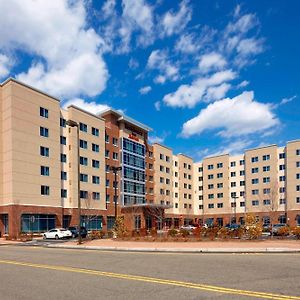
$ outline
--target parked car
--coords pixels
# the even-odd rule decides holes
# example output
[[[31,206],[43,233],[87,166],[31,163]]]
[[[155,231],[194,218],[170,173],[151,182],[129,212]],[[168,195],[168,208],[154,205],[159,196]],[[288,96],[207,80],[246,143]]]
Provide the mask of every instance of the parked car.
[[[278,236],[278,230],[283,227],[285,227],[288,225],[284,224],[274,224],[272,227],[272,235],[276,236],[277,234]]]
[[[43,239],[57,239],[55,240],[66,238],[70,238],[72,237],[72,233],[71,231],[64,228],[54,228],[56,229],[52,229],[47,232],[46,231],[43,235]]]
[[[191,231],[195,229],[197,227],[193,225],[184,225],[179,228],[181,229]]]
[[[72,238],[74,238],[78,237],[79,233],[79,231],[78,226],[72,226],[67,228],[69,229],[67,230],[71,231],[72,235]],[[87,232],[86,228],[82,226],[80,229],[80,231],[81,237],[86,238],[87,236]]]

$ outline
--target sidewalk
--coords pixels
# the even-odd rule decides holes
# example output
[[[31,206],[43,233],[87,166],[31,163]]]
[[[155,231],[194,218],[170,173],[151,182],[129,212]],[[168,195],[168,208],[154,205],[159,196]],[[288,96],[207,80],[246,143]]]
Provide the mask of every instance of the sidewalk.
[[[250,241],[243,241],[239,240],[235,241],[212,241],[190,242],[156,242],[134,241],[124,241],[109,239],[99,239],[101,240],[86,241],[81,245],[77,245],[77,241],[71,241],[57,245],[50,245],[47,247],[80,249],[101,250],[129,251],[148,252],[168,252],[199,253],[264,253],[268,252],[273,253],[284,253],[282,252],[291,253],[296,252],[300,253],[300,240],[284,240]]]

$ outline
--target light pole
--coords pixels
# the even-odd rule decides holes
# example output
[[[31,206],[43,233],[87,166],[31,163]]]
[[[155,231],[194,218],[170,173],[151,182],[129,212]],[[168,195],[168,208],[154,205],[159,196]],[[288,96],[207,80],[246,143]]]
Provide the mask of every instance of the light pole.
[[[75,126],[77,129],[77,155],[78,163],[77,167],[78,183],[77,181],[78,187],[78,244],[82,244],[81,229],[81,208],[80,189],[80,150],[79,130],[79,124],[76,122],[72,120],[69,120],[66,122],[67,126],[74,128]]]
[[[114,174],[114,197],[115,213],[115,222],[116,224],[117,214],[117,175],[118,171],[121,171],[122,169],[122,168],[120,165],[119,167],[111,166],[110,169]]]
[[[233,201],[234,205],[234,216],[235,224],[237,224],[237,218],[236,220],[237,214],[236,210],[237,206],[236,203],[237,205],[236,199],[240,198],[236,196],[232,196],[231,198],[234,199],[234,203]]]

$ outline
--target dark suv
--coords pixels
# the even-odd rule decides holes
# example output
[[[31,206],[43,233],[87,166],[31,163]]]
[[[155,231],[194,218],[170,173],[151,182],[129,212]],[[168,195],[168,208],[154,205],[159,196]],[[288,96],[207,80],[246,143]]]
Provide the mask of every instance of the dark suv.
[[[79,231],[78,226],[72,226],[67,229],[72,232],[72,238],[74,238],[78,237],[79,233]],[[86,238],[87,236],[87,232],[86,228],[82,226],[80,229],[80,233],[82,238]]]

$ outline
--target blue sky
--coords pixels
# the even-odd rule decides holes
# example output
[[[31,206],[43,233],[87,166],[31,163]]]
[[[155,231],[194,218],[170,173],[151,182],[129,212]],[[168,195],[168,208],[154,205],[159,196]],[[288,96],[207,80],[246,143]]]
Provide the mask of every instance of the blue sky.
[[[284,145],[286,141],[300,138],[300,57],[300,21],[299,14],[300,4],[298,0],[284,1],[279,0],[225,1],[199,0],[195,1],[144,0],[70,1],[56,0],[50,1],[0,0],[0,81],[11,76],[60,98],[65,106],[72,103],[92,112],[96,113],[108,107],[122,110],[128,115],[152,127],[151,139],[173,148],[175,153],[182,152],[199,161],[205,156],[223,153],[241,154],[245,149],[273,143]]]

